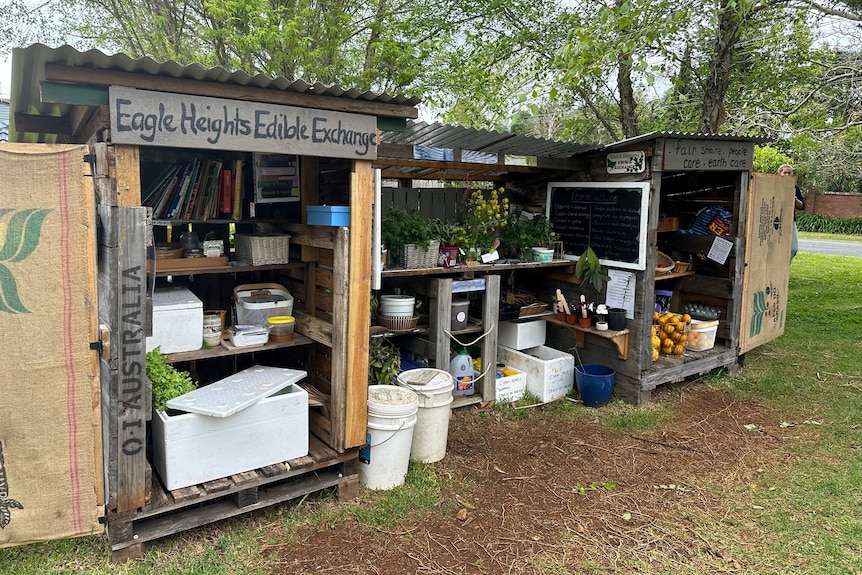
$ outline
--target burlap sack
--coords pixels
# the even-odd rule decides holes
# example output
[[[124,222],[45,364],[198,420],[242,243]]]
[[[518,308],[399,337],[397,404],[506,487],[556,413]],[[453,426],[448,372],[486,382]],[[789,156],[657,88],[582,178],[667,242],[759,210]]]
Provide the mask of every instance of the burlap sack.
[[[97,355],[87,347],[95,338],[96,314],[94,257],[95,229],[92,193],[83,178],[86,147],[12,144],[0,144],[0,347],[3,357],[0,379],[0,546],[102,532],[98,519],[103,514],[101,481],[100,433]]]

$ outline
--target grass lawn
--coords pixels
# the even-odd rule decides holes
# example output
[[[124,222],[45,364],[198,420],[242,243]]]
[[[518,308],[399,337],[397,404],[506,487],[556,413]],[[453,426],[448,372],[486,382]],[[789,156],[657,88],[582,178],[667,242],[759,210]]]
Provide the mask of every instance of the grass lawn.
[[[862,258],[799,253],[792,263],[785,335],[746,354],[744,368],[735,376],[713,375],[702,382],[731,397],[756,398],[781,415],[787,425],[802,429],[798,439],[781,445],[785,463],[766,469],[746,493],[717,487],[715,513],[698,518],[705,539],[728,537],[727,509],[732,507],[739,531],[752,534],[752,541],[739,541],[736,551],[757,549],[757,570],[741,570],[728,563],[726,573],[815,575],[862,575],[862,363]],[[412,507],[433,512],[436,490],[446,477],[437,477],[422,465],[413,465],[405,488],[367,500],[365,508],[336,504],[331,494],[296,502],[149,543],[144,560],[118,565],[110,564],[110,547],[104,539],[93,537],[0,549],[0,574],[13,575],[52,573],[137,574],[263,574],[275,571],[261,547],[275,524],[281,534],[293,532],[292,526],[311,523],[322,531],[349,515],[362,524],[382,526],[397,522]],[[656,410],[633,408],[622,418],[619,410],[595,411],[601,424],[611,428],[661,429],[669,417],[654,417]],[[650,557],[650,571],[627,570],[622,572],[674,573],[664,568],[660,557]],[[581,409],[570,412],[572,418],[586,417]],[[549,575],[559,572],[547,568],[536,572]]]

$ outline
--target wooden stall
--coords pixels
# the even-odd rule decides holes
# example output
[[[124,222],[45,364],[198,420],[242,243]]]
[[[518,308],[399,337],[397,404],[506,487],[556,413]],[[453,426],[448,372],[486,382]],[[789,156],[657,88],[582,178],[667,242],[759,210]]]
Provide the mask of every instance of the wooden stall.
[[[745,352],[784,333],[793,213],[793,182],[751,171],[755,141],[731,136],[657,133],[614,144],[579,156],[588,166],[572,179],[548,183],[546,205],[569,257],[579,256],[588,244],[595,250],[612,279],[599,294],[589,293],[591,299],[627,309],[627,340],[609,338],[592,327],[585,330],[550,319],[549,344],[562,350],[575,346],[583,363],[601,363],[616,370],[616,394],[634,403],[646,402],[657,386],[721,368],[736,372]],[[714,346],[701,352],[688,349],[679,355],[661,353],[655,362],[652,357],[653,313],[659,308],[718,322]],[[572,298],[590,289],[572,283],[572,277],[550,272],[530,283],[537,289],[542,285],[560,288]]]
[[[107,530],[115,559],[139,556],[149,540],[335,486],[341,499],[358,494],[358,450],[366,440],[371,223],[379,122],[394,128],[417,115],[414,99],[384,94],[345,92],[340,89],[167,63],[36,45],[15,52],[13,62],[13,141],[83,143],[79,158],[93,202],[91,248],[91,281],[97,286],[99,337],[77,342],[101,367],[92,402],[103,433],[86,461],[98,454],[89,489],[104,496]],[[270,365],[306,375],[299,384],[308,403],[308,436],[308,455],[170,490],[153,461],[154,441],[149,379],[142,375],[157,308],[153,295],[163,288],[186,289],[199,303],[192,309],[222,311],[228,326],[237,322],[240,286],[283,286],[292,297],[295,334],[286,340],[242,348],[228,341],[162,354],[176,368],[193,373],[203,388],[250,367]],[[348,221],[309,226],[307,207],[327,205],[349,209]],[[190,182],[171,201],[157,191],[175,177]],[[173,251],[194,235],[196,243],[182,258],[161,258],[161,249]],[[201,245],[214,253],[193,253]],[[240,264],[235,251],[247,250]],[[91,532],[85,521],[78,533]],[[200,322],[191,327],[201,337]],[[75,535],[66,529],[55,536]]]

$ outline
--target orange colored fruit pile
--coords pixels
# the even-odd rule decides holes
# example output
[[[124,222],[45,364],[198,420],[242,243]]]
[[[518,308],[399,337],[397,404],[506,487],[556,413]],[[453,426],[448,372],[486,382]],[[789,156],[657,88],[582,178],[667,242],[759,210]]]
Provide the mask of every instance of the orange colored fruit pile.
[[[667,355],[683,355],[688,339],[691,318],[689,314],[679,314],[672,312],[659,313],[655,311],[653,315],[652,348],[652,361],[657,360],[660,353]]]

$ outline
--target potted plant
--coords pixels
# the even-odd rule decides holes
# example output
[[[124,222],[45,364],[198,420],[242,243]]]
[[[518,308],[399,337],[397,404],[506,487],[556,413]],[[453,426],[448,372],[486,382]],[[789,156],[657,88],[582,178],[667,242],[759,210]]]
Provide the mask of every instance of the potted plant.
[[[400,373],[401,355],[400,350],[383,337],[371,337],[369,344],[369,352],[368,385],[392,385],[396,376]]]
[[[439,247],[440,255],[438,263],[441,267],[451,267],[457,264],[459,250],[459,237],[462,231],[456,223],[452,222],[447,222],[436,218],[429,221],[431,237],[439,241]]]
[[[487,253],[493,250],[501,234],[501,230],[507,225],[509,216],[509,205],[508,198],[503,197],[504,188],[499,188],[491,191],[487,198],[482,190],[474,190],[468,198],[463,210],[461,225],[467,236],[466,245],[460,246],[466,249],[469,261],[471,252],[478,255]]]
[[[381,241],[395,260],[404,263],[406,257],[416,251],[428,252],[431,247],[432,239],[429,222],[415,209],[403,209],[396,206],[389,206],[385,209],[381,224]],[[432,265],[425,265],[427,259],[423,258],[419,265],[414,266],[406,265],[404,267],[433,267],[436,263],[437,247],[433,247],[434,261]]]
[[[511,257],[526,261],[531,260],[531,249],[535,247],[552,248],[557,236],[550,221],[542,215],[536,214],[531,219],[524,217],[519,213],[510,214],[508,225],[501,229],[501,238],[507,254]]]

